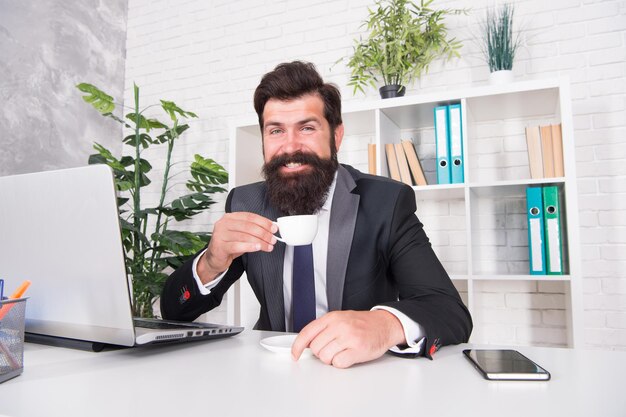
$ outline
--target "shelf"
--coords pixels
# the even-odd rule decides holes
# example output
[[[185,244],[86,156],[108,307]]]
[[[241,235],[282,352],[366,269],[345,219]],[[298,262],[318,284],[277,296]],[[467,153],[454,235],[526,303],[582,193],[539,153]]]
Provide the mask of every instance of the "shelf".
[[[413,186],[414,192],[415,190],[417,200],[434,199],[459,199],[464,198],[465,190],[464,184],[434,184],[436,185],[417,186]]]
[[[571,275],[478,275],[450,274],[450,278],[454,281],[526,281],[536,281],[540,282],[545,281],[571,281]]]
[[[508,308],[505,292],[525,293],[524,297],[553,298],[542,295],[560,294],[556,303],[537,309],[564,310],[565,322],[561,324],[539,318],[529,331],[564,327],[566,338],[555,338],[545,343],[574,346],[581,345],[582,302],[580,254],[574,142],[569,84],[568,79],[530,80],[501,85],[486,85],[464,89],[412,95],[393,99],[357,101],[349,103],[342,108],[345,133],[338,160],[364,172],[368,171],[368,144],[376,144],[376,167],[378,174],[388,175],[385,145],[409,139],[413,142],[429,186],[413,186],[417,208],[416,214],[423,224],[433,249],[458,289],[469,310],[478,318],[486,302],[493,302],[501,308]],[[567,275],[529,275],[528,222],[526,203],[526,187],[556,184],[564,198],[565,225],[563,246],[568,262]],[[434,121],[434,107],[455,103],[461,103],[465,184],[436,184],[436,151]],[[562,124],[564,177],[531,179],[525,130],[528,126]],[[255,119],[251,118],[234,129],[231,144],[231,187],[259,180],[262,161],[260,133]],[[527,321],[512,318],[511,328],[528,326]],[[566,283],[541,287],[540,282]],[[475,322],[476,329],[489,322]],[[510,308],[517,310],[525,308],[522,304]]]
[[[564,178],[545,178],[541,179],[508,181],[496,181],[489,183],[482,182],[480,183],[470,183],[468,186],[472,195],[483,198],[494,198],[508,196],[523,195],[527,186],[538,185],[560,185],[564,184],[565,180]]]
[[[466,280],[483,281],[539,281],[537,282],[546,281],[571,281],[571,275],[499,275],[475,275],[467,276]]]

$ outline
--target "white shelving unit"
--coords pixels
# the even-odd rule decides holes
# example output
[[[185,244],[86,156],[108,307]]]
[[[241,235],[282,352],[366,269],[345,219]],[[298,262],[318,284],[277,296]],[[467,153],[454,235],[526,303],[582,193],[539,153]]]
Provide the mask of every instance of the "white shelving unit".
[[[532,294],[548,293],[548,298],[556,300],[556,306],[534,305],[533,296],[521,295],[531,300],[529,309],[555,311],[566,316],[562,323],[529,322],[528,328],[553,329],[566,335],[563,341],[540,341],[536,344],[581,346],[581,274],[574,144],[569,83],[567,79],[525,81],[497,86],[484,86],[462,90],[410,96],[346,106],[343,114],[345,137],[339,155],[339,161],[367,172],[367,144],[377,144],[376,165],[378,174],[388,176],[384,145],[410,138],[414,144],[430,185],[414,187],[417,204],[417,215],[424,224],[435,251],[448,271],[473,315],[490,308],[490,295],[498,292],[504,282],[522,282]],[[564,196],[566,220],[566,248],[568,255],[567,275],[536,276],[528,274],[527,218],[525,211],[525,188],[529,185],[557,185]],[[436,105],[462,103],[462,118],[465,184],[436,185],[433,111]],[[561,178],[530,179],[525,133],[525,126],[562,123],[562,130],[565,176]],[[261,180],[260,168],[262,164],[261,137],[256,117],[232,127],[230,146],[230,187]],[[258,305],[247,285],[247,280],[243,279],[228,293],[228,321],[251,326],[257,318]],[[475,333],[480,333],[480,321],[475,324]],[[506,298],[496,297],[497,303]],[[487,337],[479,342],[490,342]]]

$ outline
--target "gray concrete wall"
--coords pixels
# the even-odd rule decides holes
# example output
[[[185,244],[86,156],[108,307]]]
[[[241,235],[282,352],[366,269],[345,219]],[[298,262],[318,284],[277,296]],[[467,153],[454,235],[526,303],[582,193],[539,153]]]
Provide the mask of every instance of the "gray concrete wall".
[[[83,101],[75,85],[81,82],[94,84],[116,98],[123,99],[126,47],[127,0],[84,0],[74,1],[52,0],[0,0],[0,176],[87,165],[88,155],[93,154],[92,143],[97,141],[110,149],[117,155],[121,154],[121,125],[101,116]]]

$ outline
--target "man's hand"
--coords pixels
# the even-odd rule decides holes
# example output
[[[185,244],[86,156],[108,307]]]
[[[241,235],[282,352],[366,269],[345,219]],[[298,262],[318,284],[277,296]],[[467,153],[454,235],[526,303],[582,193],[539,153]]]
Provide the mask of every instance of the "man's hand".
[[[384,310],[375,310],[373,311],[337,311],[331,312],[305,326],[294,341],[291,352],[294,360],[298,360],[304,349],[310,347],[311,351],[323,362],[339,368],[347,368],[354,364],[376,359],[384,354],[389,348],[406,342],[402,326],[399,320],[392,314]]]
[[[214,279],[221,273],[228,269],[234,259],[244,253],[260,251],[269,252],[273,250],[277,238],[273,235],[277,230],[277,226],[270,220],[257,214],[245,212],[238,212],[234,213],[228,213],[215,223],[211,239],[207,250],[198,264],[197,271],[202,283],[206,284]]]

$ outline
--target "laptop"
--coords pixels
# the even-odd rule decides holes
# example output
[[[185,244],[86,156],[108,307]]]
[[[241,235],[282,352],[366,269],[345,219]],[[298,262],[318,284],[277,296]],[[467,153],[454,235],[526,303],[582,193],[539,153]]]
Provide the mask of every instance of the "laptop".
[[[236,335],[242,331],[243,327],[205,323],[168,322],[160,320],[134,319],[132,315],[130,283],[125,268],[113,173],[106,164],[21,175],[0,177],[0,277],[4,278],[6,290],[16,287],[25,279],[32,282],[27,292],[26,323],[27,340],[99,350],[107,345],[132,346],[221,338]]]

